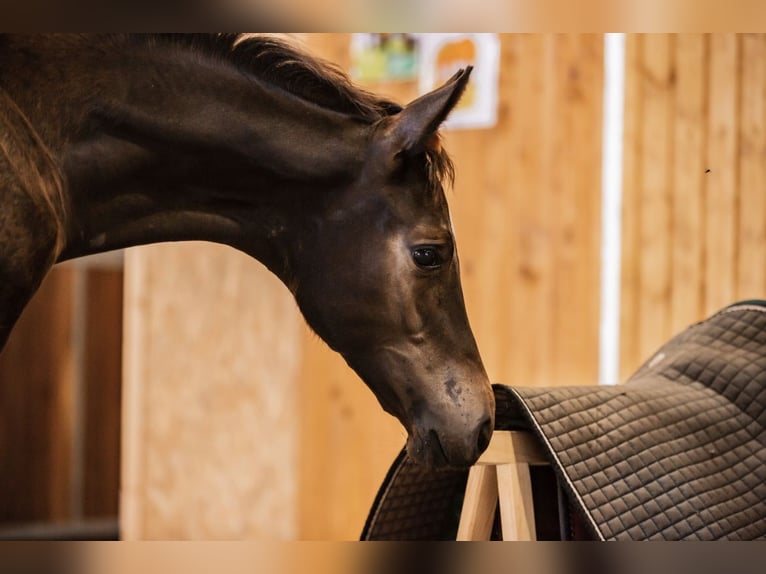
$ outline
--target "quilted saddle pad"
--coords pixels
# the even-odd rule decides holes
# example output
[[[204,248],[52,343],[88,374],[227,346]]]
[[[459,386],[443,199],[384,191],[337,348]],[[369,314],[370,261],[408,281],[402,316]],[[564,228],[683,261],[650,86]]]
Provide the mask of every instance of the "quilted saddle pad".
[[[766,538],[766,302],[754,301],[737,303],[692,326],[666,343],[622,386],[538,387],[494,386],[498,404],[496,429],[529,430],[538,437],[572,507],[593,538],[603,540],[646,540],[715,539],[748,540]],[[428,471],[411,464],[402,453],[396,460],[378,494],[361,538],[366,539],[454,539],[467,475],[466,470]]]

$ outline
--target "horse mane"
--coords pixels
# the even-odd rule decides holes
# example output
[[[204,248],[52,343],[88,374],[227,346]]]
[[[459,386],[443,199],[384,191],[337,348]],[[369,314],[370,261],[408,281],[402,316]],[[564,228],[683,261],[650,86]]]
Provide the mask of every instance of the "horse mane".
[[[399,113],[402,109],[401,105],[355,86],[344,71],[334,64],[316,57],[288,42],[273,36],[223,33],[219,34],[134,34],[128,35],[131,41],[185,47],[229,62],[260,80],[280,88],[300,98],[331,110],[350,115],[370,125],[384,117]],[[454,165],[436,138],[434,146],[425,151],[428,179],[432,187],[446,181],[451,185],[454,181]]]
[[[286,91],[302,99],[315,103],[324,108],[353,116],[366,123],[372,123],[386,116],[398,113],[402,108],[399,104],[373,94],[354,85],[343,71],[335,65],[312,55],[292,43],[274,36],[224,33],[220,34],[146,34],[128,35],[133,42],[145,42],[151,45],[161,44],[184,47],[228,62],[256,78]]]

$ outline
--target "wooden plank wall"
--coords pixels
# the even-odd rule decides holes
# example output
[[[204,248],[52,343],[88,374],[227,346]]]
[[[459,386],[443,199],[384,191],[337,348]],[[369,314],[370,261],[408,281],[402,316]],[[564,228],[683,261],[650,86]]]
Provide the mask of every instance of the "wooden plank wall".
[[[621,334],[621,371],[623,380],[673,334],[738,299],[766,297],[766,133],[764,123],[766,100],[766,35],[629,35],[628,39],[624,168]]]
[[[458,171],[457,189],[451,199],[463,269],[463,279],[470,316],[489,375],[494,382],[536,386],[596,383],[598,367],[598,340],[601,144],[603,73],[603,38],[599,35],[503,35],[502,42],[499,119],[495,129],[449,133],[445,144],[453,152]]]
[[[123,274],[122,269],[89,269],[85,296],[86,314],[83,370],[85,401],[83,416],[84,448],[82,477],[83,491],[81,504],[83,516],[89,518],[118,518],[118,501],[120,469],[122,362],[122,348],[123,326],[122,316],[123,296]]]
[[[202,242],[183,242],[130,249],[126,254],[123,436],[123,458],[120,513],[121,535],[126,540],[187,539],[296,539],[297,397],[301,355],[300,320],[295,304],[286,288],[258,262],[228,247]]]
[[[92,519],[117,519],[119,461],[122,316],[122,270],[118,268],[100,268],[66,263],[53,269],[22,315],[0,357],[0,530],[24,524],[51,522],[63,524]]]
[[[72,366],[72,297],[74,273],[70,268],[51,273],[20,318],[0,358],[0,405],[2,409],[0,436],[0,451],[2,455],[0,467],[0,521],[8,524],[46,520],[63,521],[72,515],[71,499],[72,455],[71,448],[74,374]]]

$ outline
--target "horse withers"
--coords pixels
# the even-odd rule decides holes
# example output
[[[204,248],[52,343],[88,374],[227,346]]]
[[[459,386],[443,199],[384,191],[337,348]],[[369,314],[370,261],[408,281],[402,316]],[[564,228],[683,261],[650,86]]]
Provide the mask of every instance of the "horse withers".
[[[471,69],[458,71],[446,84],[403,107],[354,87],[343,73],[286,42],[269,37],[242,38],[235,35],[41,35],[0,37],[0,344],[4,343],[16,319],[53,263],[88,254],[162,241],[205,240],[231,245],[262,262],[289,287],[310,327],[354,369],[388,412],[397,417],[408,431],[408,456],[429,467],[471,465],[487,445],[493,429],[494,399],[465,311],[453,233],[443,186],[455,173],[437,131],[464,91]]]

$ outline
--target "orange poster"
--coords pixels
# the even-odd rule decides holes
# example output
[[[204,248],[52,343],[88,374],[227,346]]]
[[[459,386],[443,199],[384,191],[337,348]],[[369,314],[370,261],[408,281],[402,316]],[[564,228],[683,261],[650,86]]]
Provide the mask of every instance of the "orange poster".
[[[499,40],[496,34],[472,33],[468,34],[420,34],[421,59],[419,92],[425,93],[444,83],[459,69],[470,66],[474,68],[471,79],[461,100],[444,124],[445,128],[488,128],[495,125],[497,113],[499,60]]]

